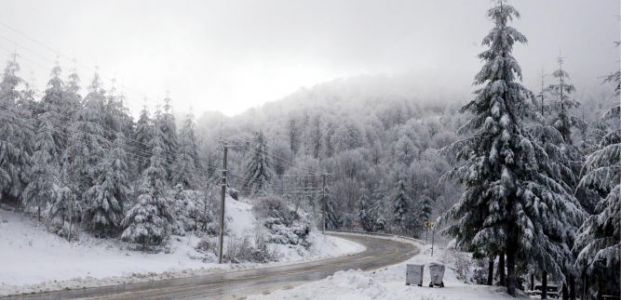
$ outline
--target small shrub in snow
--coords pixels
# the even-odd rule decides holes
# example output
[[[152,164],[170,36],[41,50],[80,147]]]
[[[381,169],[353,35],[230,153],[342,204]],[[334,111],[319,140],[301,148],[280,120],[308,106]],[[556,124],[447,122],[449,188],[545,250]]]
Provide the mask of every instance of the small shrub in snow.
[[[228,239],[228,242],[224,252],[224,256],[225,260],[235,263],[249,262],[264,263],[272,261],[276,261],[275,257],[276,257],[275,253],[269,249],[265,240],[261,237],[255,237],[254,243],[247,237],[240,239],[232,237]]]
[[[79,202],[77,201],[76,196],[70,188],[65,186],[66,187],[59,188],[53,201],[48,214],[49,220],[49,229],[50,231],[68,239],[69,240],[76,239],[78,235],[78,224],[82,209]]]
[[[201,230],[210,234],[216,234],[217,226],[215,222],[212,199],[209,194],[200,191],[190,190],[183,190],[182,185],[176,185],[172,205],[175,217],[175,223],[173,229],[173,234],[183,235],[188,232]]]
[[[484,265],[483,261],[481,260],[477,260],[476,266],[472,272],[472,275],[471,282],[476,284],[483,285],[487,284],[488,270],[488,266]]]
[[[212,253],[217,254],[217,241],[214,239],[207,236],[205,236],[198,242],[195,248],[198,251],[204,253]]]
[[[239,200],[239,191],[236,189],[232,188],[228,188],[227,190],[230,197],[236,200]]]
[[[307,249],[311,246],[308,238],[310,231],[310,223],[305,215],[300,214],[291,208],[280,198],[272,196],[259,198],[254,208],[256,216],[268,231],[267,236],[267,242],[280,244],[301,245]]]

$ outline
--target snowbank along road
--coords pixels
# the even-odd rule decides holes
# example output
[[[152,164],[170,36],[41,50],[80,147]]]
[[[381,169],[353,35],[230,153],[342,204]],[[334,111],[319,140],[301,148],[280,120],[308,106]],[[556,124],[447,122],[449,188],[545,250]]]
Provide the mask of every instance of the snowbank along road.
[[[353,255],[294,264],[229,272],[223,272],[194,277],[171,279],[147,282],[73,290],[69,290],[4,297],[0,299],[149,299],[239,299],[246,295],[254,294],[267,293],[277,289],[287,289],[299,284],[324,278],[338,271],[352,269],[371,270],[401,262],[417,254],[419,250],[411,243],[394,239],[370,236],[335,233],[330,234],[359,243],[366,247],[365,251]]]

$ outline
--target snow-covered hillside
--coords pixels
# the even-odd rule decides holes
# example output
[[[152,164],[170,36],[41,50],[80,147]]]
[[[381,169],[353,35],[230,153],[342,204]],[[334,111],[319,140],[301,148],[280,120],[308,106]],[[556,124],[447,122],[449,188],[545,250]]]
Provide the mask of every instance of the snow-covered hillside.
[[[0,209],[0,265],[3,269],[0,273],[0,295],[24,292],[103,285],[177,277],[183,277],[221,270],[254,267],[258,267],[262,264],[250,263],[218,265],[216,257],[211,253],[198,252],[195,248],[202,238],[192,234],[184,236],[172,236],[164,251],[157,253],[151,253],[129,250],[129,245],[114,239],[97,239],[86,233],[81,234],[78,241],[69,243],[64,239],[47,231],[45,226],[20,213]],[[309,238],[313,244],[308,250],[299,247],[269,244],[270,249],[274,251],[280,263],[351,254],[365,250],[363,246],[341,239],[323,235],[312,231]],[[256,231],[256,221],[251,204],[228,198],[227,203],[227,223],[229,227],[229,234],[225,239],[237,239],[253,235]]]
[[[434,257],[430,256],[431,251],[430,246],[415,242],[424,251],[407,261],[399,264],[374,271],[366,272],[359,270],[353,270],[341,271],[323,280],[304,285],[291,289],[278,290],[269,294],[257,295],[247,298],[255,300],[284,300],[288,299],[329,300],[333,299],[346,300],[369,300],[373,299],[410,300],[490,300],[517,299],[507,295],[504,288],[484,286],[465,283],[457,277],[459,260],[455,258],[465,256],[453,250],[441,249],[436,249]],[[425,264],[423,287],[405,285],[405,274],[406,264]],[[444,277],[445,288],[431,288],[427,286],[430,277],[428,267],[431,262],[444,263],[447,267]],[[526,295],[518,298],[528,298]]]

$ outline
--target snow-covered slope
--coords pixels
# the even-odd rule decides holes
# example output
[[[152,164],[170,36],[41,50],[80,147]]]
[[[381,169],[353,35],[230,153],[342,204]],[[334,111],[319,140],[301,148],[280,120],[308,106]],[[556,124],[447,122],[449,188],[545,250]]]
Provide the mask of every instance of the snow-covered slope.
[[[193,235],[172,236],[166,249],[159,253],[147,253],[129,250],[128,244],[110,239],[98,239],[82,232],[79,240],[71,243],[47,231],[45,226],[20,213],[12,212],[0,209],[0,296],[20,292],[60,289],[67,287],[75,288],[177,277],[183,277],[211,272],[220,269],[258,267],[259,264],[217,265],[215,256],[198,252],[194,249],[200,238]],[[313,233],[312,237],[314,244],[309,251],[303,252],[280,245],[276,250],[279,254],[280,262],[314,259],[324,257],[344,255],[362,251],[364,247],[349,241]],[[227,199],[227,220],[231,236],[241,236],[254,233],[256,221],[252,213],[252,205],[231,199]]]
[[[507,295],[502,288],[468,284],[456,278],[455,252],[436,251],[435,257],[430,257],[430,246],[417,243],[423,250],[420,254],[405,262],[393,266],[370,272],[365,272],[358,270],[341,271],[323,280],[307,284],[291,289],[279,290],[269,294],[255,295],[247,298],[255,300],[284,300],[288,299],[329,300],[335,299],[344,300],[368,300],[372,299],[411,300],[488,300],[517,299]],[[429,282],[428,264],[432,262],[444,263],[447,267],[444,278],[445,288],[430,288],[426,286]],[[405,285],[405,264],[425,264],[423,287]],[[525,296],[517,298],[529,298]]]

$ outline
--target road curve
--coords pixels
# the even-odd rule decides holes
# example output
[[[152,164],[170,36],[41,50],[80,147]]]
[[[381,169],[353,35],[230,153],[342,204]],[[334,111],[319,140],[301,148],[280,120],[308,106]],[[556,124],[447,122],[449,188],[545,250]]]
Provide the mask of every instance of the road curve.
[[[404,261],[418,253],[418,249],[412,244],[407,242],[379,237],[334,233],[329,234],[363,244],[367,250],[353,255],[293,264],[228,272],[221,272],[193,277],[161,280],[155,281],[71,290],[66,290],[4,297],[0,297],[0,300],[19,299],[37,300],[42,299],[50,300],[55,299],[241,299],[246,295],[265,293],[282,288],[290,288],[296,285],[324,278],[338,271],[352,269],[372,270]]]

